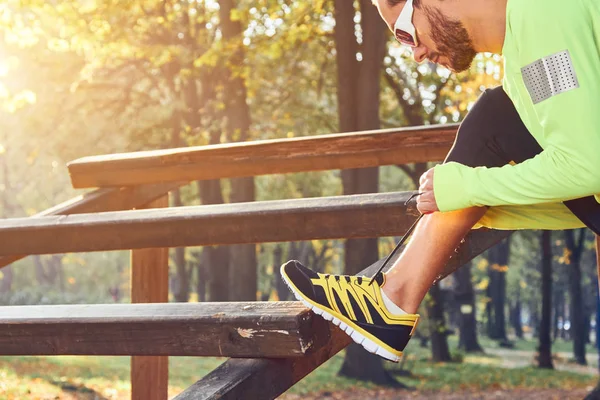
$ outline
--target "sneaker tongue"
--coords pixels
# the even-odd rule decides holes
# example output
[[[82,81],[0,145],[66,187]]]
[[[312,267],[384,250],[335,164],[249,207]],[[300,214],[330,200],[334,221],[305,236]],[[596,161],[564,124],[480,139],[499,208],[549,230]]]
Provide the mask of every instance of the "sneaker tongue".
[[[382,286],[385,280],[384,274],[383,273],[379,273],[373,278],[376,283],[380,286]]]

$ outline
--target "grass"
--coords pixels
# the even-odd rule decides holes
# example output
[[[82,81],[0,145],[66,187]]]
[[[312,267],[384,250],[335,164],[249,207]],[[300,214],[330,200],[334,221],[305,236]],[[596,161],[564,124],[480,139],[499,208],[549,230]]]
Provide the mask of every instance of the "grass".
[[[108,399],[129,399],[129,357],[63,357],[0,357],[0,399],[92,399],[96,393]],[[596,376],[562,371],[542,370],[531,367],[507,369],[497,367],[503,362],[500,357],[487,354],[465,355],[463,363],[434,363],[429,361],[430,351],[426,348],[421,348],[415,341],[407,350],[407,360],[404,367],[411,372],[411,377],[399,377],[400,381],[419,390],[442,391],[526,388],[556,388],[569,389],[590,387],[596,383]],[[336,376],[344,359],[341,353],[329,361],[291,389],[289,393],[306,394],[324,391],[336,391],[355,387],[375,388],[375,385]],[[224,359],[210,358],[170,357],[170,395],[174,396],[219,365]],[[515,342],[516,350],[535,350],[536,342],[521,340]],[[494,342],[481,337],[481,344],[487,348],[498,347]],[[554,346],[559,351],[570,351],[570,342]],[[451,350],[456,350],[456,338],[450,337]],[[400,367],[390,363],[389,367],[392,372]]]

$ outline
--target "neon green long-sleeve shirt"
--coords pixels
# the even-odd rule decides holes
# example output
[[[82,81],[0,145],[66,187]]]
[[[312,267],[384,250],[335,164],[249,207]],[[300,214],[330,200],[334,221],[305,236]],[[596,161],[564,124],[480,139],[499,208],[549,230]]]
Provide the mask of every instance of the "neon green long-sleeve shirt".
[[[519,164],[493,168],[472,168],[454,162],[436,166],[434,174],[434,193],[440,211],[449,211],[476,206],[500,207],[510,211],[497,210],[502,222],[489,221],[484,225],[507,229],[530,228],[559,229],[581,225],[566,210],[561,201],[594,195],[600,194],[600,0],[507,0],[507,25],[503,50],[505,69],[503,87],[515,106],[523,122],[543,149],[542,153]],[[533,217],[525,215],[529,210],[541,210]],[[553,209],[559,211],[551,216]]]

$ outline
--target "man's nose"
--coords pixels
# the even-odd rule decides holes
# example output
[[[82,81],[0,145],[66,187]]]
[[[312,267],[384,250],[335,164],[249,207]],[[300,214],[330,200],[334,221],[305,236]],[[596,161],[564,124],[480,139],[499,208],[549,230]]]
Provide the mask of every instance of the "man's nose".
[[[423,62],[427,57],[427,49],[423,46],[412,47],[413,55],[413,57],[416,62],[419,63]]]

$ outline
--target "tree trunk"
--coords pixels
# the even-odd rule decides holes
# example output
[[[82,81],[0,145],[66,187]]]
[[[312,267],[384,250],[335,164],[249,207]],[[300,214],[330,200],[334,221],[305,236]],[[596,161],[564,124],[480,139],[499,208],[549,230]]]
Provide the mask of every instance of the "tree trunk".
[[[543,231],[541,235],[542,260],[541,264],[542,294],[542,313],[539,331],[539,352],[538,367],[545,368],[553,369],[553,365],[551,349],[551,334],[552,284],[552,260],[551,231]]]
[[[451,357],[447,340],[447,331],[445,323],[443,304],[442,291],[437,284],[431,287],[429,291],[430,298],[427,303],[430,330],[431,334],[431,340],[432,360],[435,362],[446,362],[451,361]]]
[[[487,299],[485,312],[486,316],[486,325],[487,337],[492,338],[494,334],[493,314],[492,307],[492,290],[491,286],[492,284],[490,272],[488,269],[488,275],[489,281],[488,285],[486,289],[486,293]]]
[[[280,301],[287,301],[290,295],[290,291],[284,281],[279,272],[279,268],[283,263],[283,249],[281,244],[277,244],[273,252],[273,263],[276,271],[274,275],[275,275],[275,286],[279,300]]]
[[[600,350],[600,297],[598,291],[597,292],[596,328],[596,344],[598,349]],[[598,290],[600,290],[600,236],[596,236],[596,248],[597,270],[597,274]],[[600,379],[594,390],[586,396],[585,400],[596,400],[600,399]],[[600,359],[599,361],[599,369],[600,367]]]
[[[554,316],[552,324],[553,340],[556,340],[559,336],[559,322],[561,319],[561,315],[560,311],[561,307],[561,299],[563,298],[562,293],[554,288],[554,297],[553,304]]]
[[[574,230],[564,230],[567,249],[571,252],[570,259],[570,263],[567,267],[569,272],[570,321],[570,330],[573,341],[573,349],[576,362],[581,365],[587,365],[585,350],[585,328],[582,291],[581,278],[581,268],[580,264],[584,241],[585,239],[586,229],[578,229],[579,235],[577,238]]]
[[[7,155],[7,151],[4,147],[2,152],[0,150],[0,167],[2,168],[0,177],[2,178],[2,188],[0,192],[3,195],[0,197],[1,203],[0,216],[3,218],[7,218],[11,217],[11,211],[12,213],[9,197],[11,193],[11,183],[9,179],[9,173]],[[12,266],[8,265],[2,269],[0,281],[0,291],[3,293],[11,292],[13,280],[13,273]],[[0,143],[7,143],[7,135],[5,131],[0,138]]]
[[[197,277],[196,290],[199,303],[200,302],[205,302],[207,298],[206,292],[207,288],[207,277],[206,268],[205,264],[201,262],[202,256],[201,254],[198,258],[197,269]],[[207,251],[208,249],[206,248],[202,251]]]
[[[456,283],[455,290],[455,297],[459,310],[459,348],[467,352],[482,352],[483,350],[478,342],[477,335],[477,325],[475,309],[475,294],[471,279],[471,262],[456,271],[454,277]]]
[[[229,274],[229,248],[222,246],[208,246],[203,248],[201,260],[197,267],[198,275],[198,285],[202,284],[205,279],[206,281],[205,289],[207,301],[229,301],[229,286],[228,282]],[[202,204],[206,205],[211,204],[219,204],[223,203],[220,180],[211,180],[209,181],[200,181],[198,183]],[[200,290],[198,294],[200,298]]]
[[[243,28],[239,20],[235,20],[231,18],[232,11],[236,9],[236,0],[220,0],[219,16],[223,40],[236,46],[230,54],[227,54],[226,65],[231,66],[223,75],[223,94],[225,106],[224,115],[224,127],[229,141],[244,141],[248,140],[251,121],[249,108],[247,102],[247,90],[245,81],[242,74],[237,74],[235,69],[243,69],[245,54],[242,39]],[[231,272],[229,277],[230,287],[230,299],[238,301],[251,301],[256,300],[257,292],[257,261],[255,244],[230,245],[230,258]],[[254,177],[231,178],[231,185],[232,191],[230,201],[234,203],[239,202],[251,202],[255,200],[255,192]]]
[[[3,268],[0,272],[2,275],[2,277],[0,281],[0,293],[8,293],[11,291],[13,279],[13,271],[11,267],[9,266]]]
[[[529,307],[531,315],[531,318],[530,325],[532,329],[532,336],[534,337],[538,337],[539,335],[539,311],[540,313],[538,302],[532,300],[530,303],[530,307]]]
[[[590,337],[591,333],[591,317],[587,311],[584,314],[583,321],[584,319],[583,334],[583,338],[584,346],[591,343]]]
[[[523,332],[521,320],[522,317],[521,312],[522,307],[520,297],[520,286],[517,286],[517,291],[515,303],[511,310],[510,317],[511,315],[511,323],[514,329],[516,337],[523,339]],[[519,281],[516,285],[520,285]]]
[[[178,247],[173,250],[174,256],[174,262],[176,269],[175,281],[173,285],[173,293],[176,302],[189,302],[190,284],[190,270],[188,270],[185,255],[185,247]],[[179,189],[177,189],[172,192],[173,204],[174,207],[178,207],[182,206],[181,198]]]
[[[508,265],[510,250],[510,238],[507,239],[495,246],[489,250],[489,261],[490,265],[489,270],[490,283],[489,283],[491,302],[491,311],[492,313],[490,338],[498,340],[502,342],[507,342],[505,315],[506,297],[506,273],[508,269]]]
[[[172,285],[174,297],[177,302],[189,302],[190,280],[191,270],[188,270],[185,255],[185,247],[173,248],[174,262],[176,269],[176,274]],[[171,141],[172,147],[182,147],[184,144],[181,137],[182,119],[182,114],[178,111],[174,111],[172,118]],[[195,101],[197,97],[190,92],[196,92],[196,85],[189,83],[185,86],[186,102]],[[176,189],[171,192],[172,196],[172,206],[179,207],[183,206],[181,198],[180,189]],[[195,118],[188,116],[188,122]]]
[[[354,3],[346,0],[334,0],[336,21],[335,34],[337,55],[339,124],[342,132],[380,128],[379,111],[380,80],[386,41],[385,28],[375,8],[369,0],[360,0],[363,39],[361,51],[363,55],[361,63],[357,63],[358,44],[356,40],[354,18],[356,14]],[[400,384],[384,370],[381,358],[366,351],[360,346],[352,344],[346,352],[340,374],[351,378],[398,386]],[[377,238],[371,239],[350,239],[345,242],[345,272],[352,275],[378,260]],[[378,168],[367,168],[341,171],[344,194],[373,193],[378,192]]]
[[[48,261],[49,279],[52,285],[58,286],[59,290],[63,293],[65,289],[64,280],[63,263],[62,265],[63,255],[51,255]]]

